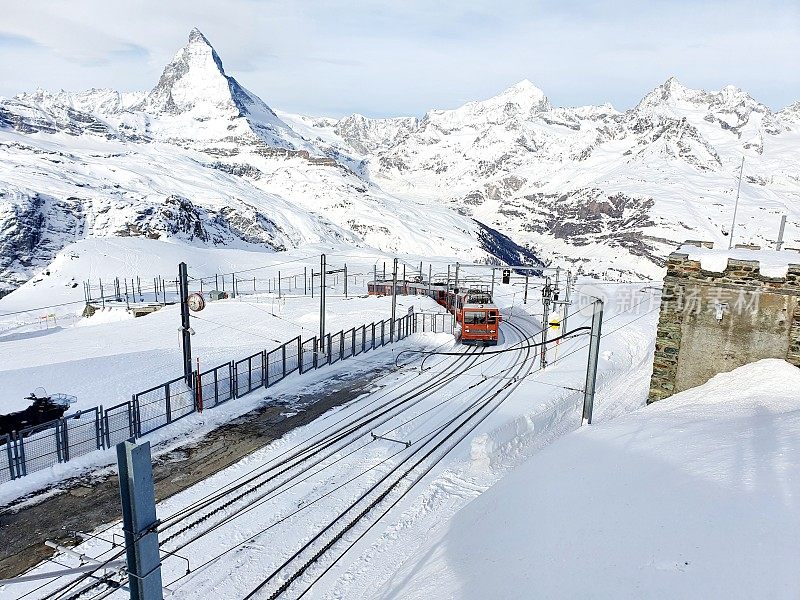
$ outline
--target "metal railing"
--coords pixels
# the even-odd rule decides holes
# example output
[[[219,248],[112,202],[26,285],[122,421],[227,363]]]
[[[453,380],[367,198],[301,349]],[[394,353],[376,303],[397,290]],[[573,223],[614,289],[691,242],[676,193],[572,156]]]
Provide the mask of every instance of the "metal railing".
[[[241,397],[260,388],[269,388],[295,372],[302,374],[352,357],[390,343],[394,331],[394,341],[402,340],[414,331],[422,331],[426,322],[423,315],[409,314],[394,320],[381,321],[326,335],[321,345],[317,337],[303,340],[299,336],[272,350],[264,350],[242,359],[229,362],[193,375],[189,383],[179,377],[132,395],[131,399],[105,409],[101,406],[80,411],[52,421],[0,436],[0,484],[72,459],[96,450],[110,448],[127,439],[144,436],[198,411],[215,407],[232,399]]]

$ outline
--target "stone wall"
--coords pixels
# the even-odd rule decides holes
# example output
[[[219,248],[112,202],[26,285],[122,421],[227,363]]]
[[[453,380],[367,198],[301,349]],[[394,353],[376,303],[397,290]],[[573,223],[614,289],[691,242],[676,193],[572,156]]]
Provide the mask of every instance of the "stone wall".
[[[790,264],[785,278],[764,277],[759,271],[759,261],[729,259],[723,272],[704,271],[699,261],[689,260],[689,254],[676,252],[669,256],[663,290],[648,403],[701,384],[717,373],[725,372],[762,358],[782,358],[800,367],[800,265]],[[686,242],[691,245],[713,247],[709,242]]]

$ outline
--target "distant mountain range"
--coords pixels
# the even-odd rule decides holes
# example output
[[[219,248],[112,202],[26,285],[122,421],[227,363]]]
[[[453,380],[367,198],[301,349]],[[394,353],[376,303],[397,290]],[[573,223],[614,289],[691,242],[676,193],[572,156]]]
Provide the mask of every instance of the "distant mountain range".
[[[72,240],[92,236],[143,236],[181,243],[281,250],[309,243],[365,245],[396,253],[461,256],[465,259],[572,264],[585,271],[630,276],[657,276],[668,252],[684,239],[712,239],[726,244],[742,155],[746,157],[737,240],[765,244],[774,238],[781,212],[789,214],[788,245],[800,236],[800,102],[775,113],[732,85],[718,92],[690,90],[671,77],[625,113],[606,105],[573,108],[553,107],[541,90],[524,80],[489,100],[469,103],[454,110],[432,110],[423,117],[372,119],[356,115],[337,120],[277,112],[225,72],[219,56],[199,30],[193,30],[150,93],[36,91],[0,100],[0,292],[17,288]]]

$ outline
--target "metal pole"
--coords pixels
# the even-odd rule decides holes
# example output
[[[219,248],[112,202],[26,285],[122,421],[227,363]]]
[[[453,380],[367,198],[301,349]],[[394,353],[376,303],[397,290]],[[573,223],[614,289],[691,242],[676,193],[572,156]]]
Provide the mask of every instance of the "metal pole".
[[[787,216],[782,214],[778,237],[776,244],[776,250],[780,250],[784,242],[783,241],[785,227]]]
[[[345,262],[344,267],[344,295],[346,299],[348,296],[348,285],[347,278],[348,280],[347,266]]]
[[[308,267],[304,266],[304,295],[307,295],[307,268]]]
[[[163,600],[161,566],[157,528],[159,523],[156,513],[151,454],[149,440],[138,444],[130,441],[125,441],[117,445],[117,456],[119,468],[119,480],[130,594],[131,600]]]
[[[603,313],[603,301],[597,298],[594,303],[594,307],[590,338],[589,356],[588,360],[584,396],[583,419],[586,419],[588,424],[592,424],[592,415],[596,384],[597,370]]]
[[[325,330],[325,298],[326,292],[325,288],[326,268],[326,258],[325,254],[322,254],[320,260],[321,269],[320,270],[320,328],[319,335],[320,345],[324,344]]]
[[[731,249],[733,244],[733,239],[737,213],[738,209],[738,204],[741,186],[741,182],[744,163],[745,159],[743,155],[740,167],[739,179],[738,183],[736,199],[735,204],[732,224],[730,234],[729,244],[728,249]]]
[[[546,353],[547,347],[546,348],[549,326],[549,314],[552,292],[552,288],[550,284],[550,278],[546,276],[544,287],[542,293],[543,317],[542,344],[540,354],[540,368],[544,369],[547,365]]]
[[[100,292],[102,304],[103,309],[105,306],[104,295],[103,290],[102,279],[99,280],[100,284]]]
[[[181,328],[183,351],[184,375],[187,385],[192,386],[192,380],[191,345],[190,320],[188,301],[188,276],[186,263],[182,262],[179,265],[180,299],[181,311]]]
[[[124,282],[125,286],[125,295],[126,305],[126,309],[130,309],[129,301],[127,281],[127,280],[126,278]]]
[[[429,262],[429,268],[428,287],[428,294],[430,297],[431,291],[432,269],[432,266]]]
[[[561,333],[568,331],[567,326],[568,317],[570,302],[571,271],[567,271],[566,276],[566,282],[564,294],[564,302],[562,306],[563,310],[563,316],[561,322]]]
[[[528,285],[529,277],[527,273],[526,272],[525,279],[525,285],[523,303],[527,305],[528,291]]]
[[[396,291],[397,281],[398,263],[398,259],[394,258],[393,280],[392,293],[392,311],[391,316],[390,339],[391,342],[394,342],[395,319],[396,317]]]
[[[219,283],[218,274],[215,274],[215,290],[219,290]]]
[[[455,271],[454,292],[459,286],[459,269],[460,265],[459,262],[456,262]]]
[[[490,294],[492,298],[492,301],[494,301],[494,296],[495,276],[495,269],[496,268],[492,267],[492,271],[491,288]]]
[[[384,261],[383,264],[383,281],[387,280],[386,279],[386,261]]]
[[[451,268],[450,264],[448,264],[447,270],[447,274],[446,297],[446,305],[449,311],[450,305],[450,286],[451,272]]]
[[[282,294],[281,279],[281,273],[282,272],[278,271],[278,298],[280,299]]]

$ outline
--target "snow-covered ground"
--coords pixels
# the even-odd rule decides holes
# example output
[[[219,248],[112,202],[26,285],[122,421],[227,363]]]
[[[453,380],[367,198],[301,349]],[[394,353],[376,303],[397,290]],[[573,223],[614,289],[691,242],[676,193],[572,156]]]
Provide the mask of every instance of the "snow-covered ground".
[[[800,592],[796,566],[800,553],[800,523],[797,506],[800,495],[800,464],[796,451],[800,422],[796,390],[800,383],[800,370],[782,361],[769,358],[717,376],[705,384],[619,418],[579,430],[543,450],[465,508],[446,527],[428,533],[428,539],[373,596],[386,599],[597,598],[797,598]]]
[[[586,358],[586,337],[571,338],[548,350],[551,365],[541,372],[536,354],[514,347],[539,329],[539,302],[523,305],[520,283],[497,287],[497,301],[504,309],[502,354],[470,357],[449,336],[424,334],[406,341],[407,348],[442,345],[460,353],[430,359],[430,369],[420,372],[418,359],[383,377],[380,388],[273,443],[226,470],[159,505],[159,517],[168,524],[172,516],[249,475],[265,472],[290,451],[319,440],[334,423],[346,422],[375,408],[376,403],[401,401],[422,384],[439,386],[396,410],[373,429],[387,438],[412,441],[412,447],[369,437],[370,428],[348,437],[329,457],[299,473],[294,472],[262,499],[262,490],[215,515],[207,524],[220,524],[213,531],[194,539],[207,528],[204,523],[172,538],[179,528],[193,521],[192,515],[160,535],[164,547],[188,557],[194,571],[185,578],[185,562],[165,558],[164,581],[181,597],[241,598],[362,492],[421,446],[432,432],[444,431],[460,412],[491,397],[493,403],[482,421],[451,451],[443,455],[382,520],[367,519],[364,535],[309,592],[313,598],[367,598],[390,583],[397,568],[423,548],[432,535],[440,535],[464,506],[545,445],[579,427]],[[605,288],[609,300],[595,417],[597,423],[642,405],[648,389],[653,330],[657,313],[652,290],[636,287],[621,295],[614,284]],[[290,590],[290,598],[309,586],[330,563],[323,561],[302,575]],[[96,539],[90,539],[78,550],[105,559],[117,551]],[[576,304],[603,289],[588,283],[577,287]],[[586,310],[571,315],[569,329],[586,325],[591,317]],[[332,547],[332,556],[338,556],[362,530],[357,530]],[[0,591],[0,597],[14,597],[31,589],[22,585]],[[64,583],[62,579],[29,596],[35,598]],[[101,536],[107,539],[120,527],[112,524]],[[58,556],[57,561],[73,565],[71,557]],[[52,570],[53,565],[45,562],[37,570]],[[456,377],[451,377],[457,367],[467,369]],[[330,369],[351,369],[347,362]],[[369,360],[381,361],[377,352]]]

